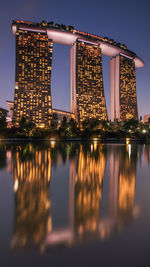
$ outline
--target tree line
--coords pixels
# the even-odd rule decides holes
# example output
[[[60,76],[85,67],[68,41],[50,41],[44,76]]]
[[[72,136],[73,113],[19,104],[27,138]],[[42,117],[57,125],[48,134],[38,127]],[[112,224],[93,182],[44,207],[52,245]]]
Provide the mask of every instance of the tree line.
[[[24,117],[22,117],[19,123],[19,127],[15,127],[7,128],[6,116],[0,117],[0,137],[17,137],[46,138],[50,137],[67,138],[78,138],[76,137],[87,138],[96,137],[100,139],[115,138],[121,139],[122,138],[130,138],[141,139],[150,137],[150,128],[148,123],[143,123],[140,121],[133,119],[126,120],[121,122],[119,121],[112,122],[103,120],[94,119],[94,118],[85,120],[79,125],[75,119],[71,118],[68,122],[65,116],[64,117],[60,124],[56,113],[54,113],[49,127],[45,128],[37,128],[32,121],[28,120]]]

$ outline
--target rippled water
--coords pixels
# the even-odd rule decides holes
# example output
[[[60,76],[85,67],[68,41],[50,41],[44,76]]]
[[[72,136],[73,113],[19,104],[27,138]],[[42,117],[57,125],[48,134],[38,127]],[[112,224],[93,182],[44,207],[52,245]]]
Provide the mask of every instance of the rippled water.
[[[150,145],[125,144],[120,145],[112,144],[101,144],[96,141],[89,143],[58,143],[52,140],[51,142],[27,143],[0,143],[0,266],[74,266],[150,266]]]

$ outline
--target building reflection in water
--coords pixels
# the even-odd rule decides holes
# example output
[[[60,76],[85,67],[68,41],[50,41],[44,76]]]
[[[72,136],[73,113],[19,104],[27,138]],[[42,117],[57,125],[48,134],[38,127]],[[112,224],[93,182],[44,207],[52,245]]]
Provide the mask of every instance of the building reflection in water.
[[[146,145],[148,146],[144,145],[144,162],[148,164],[149,166],[150,162],[150,146]]]
[[[31,244],[36,245],[42,250],[47,246],[59,244],[70,244],[82,239],[91,237],[103,239],[108,238],[114,233],[123,229],[132,220],[139,214],[139,207],[134,204],[135,194],[136,172],[137,159],[139,159],[137,147],[129,144],[121,146],[111,145],[113,146],[101,145],[95,141],[89,145],[73,143],[53,146],[49,145],[42,148],[30,144],[23,146],[18,146],[14,149],[12,154],[14,177],[15,211],[15,224],[14,235],[12,241],[12,246],[17,247],[26,246]],[[52,227],[51,207],[50,195],[51,179],[51,163],[56,169],[60,162],[60,157],[63,164],[69,163],[70,168],[69,181],[69,193],[68,210],[69,224],[64,228],[56,229]],[[108,202],[105,217],[101,211],[103,203],[103,196]],[[105,179],[109,182],[108,190],[103,191],[104,185],[106,184]],[[109,173],[105,170],[109,165]],[[51,195],[55,193],[51,189]]]
[[[44,239],[46,234],[52,230],[52,225],[50,213],[50,190],[51,166],[51,159],[50,148],[40,150],[35,145],[35,147],[30,144],[25,146],[19,146],[13,154],[14,176],[15,205],[15,227],[14,234],[12,242],[12,247],[23,247],[32,244],[40,246],[41,250],[44,249]]]
[[[136,158],[130,158],[136,156],[137,158],[137,155],[132,155],[131,147],[131,143],[127,145],[127,150],[122,153],[119,154],[121,154],[119,158],[120,159],[119,168],[119,172],[118,191],[118,209],[119,223],[119,227],[120,227],[133,216],[134,204],[135,192],[135,188],[136,168],[136,162],[137,162]]]
[[[0,169],[1,169],[5,168],[7,164],[6,159],[6,146],[2,143],[1,142],[3,141],[0,140]]]
[[[87,232],[93,232],[97,230],[100,218],[100,214],[99,214],[102,195],[102,187],[104,176],[106,161],[106,157],[104,154],[102,145],[97,148],[95,143],[90,145],[92,147],[91,151],[84,151],[81,145],[76,167],[75,180],[75,229],[78,234],[81,235]],[[98,148],[97,154],[92,153]]]
[[[126,146],[118,146],[110,147],[109,155],[110,161],[110,171],[109,184],[108,199],[109,207],[107,216],[101,220],[99,225],[100,235],[101,238],[107,238],[114,232],[122,230],[127,223],[135,218],[139,214],[140,210],[138,206],[134,204],[135,194],[136,171],[137,157],[137,150],[135,146],[133,146],[131,151],[131,144],[127,144]]]

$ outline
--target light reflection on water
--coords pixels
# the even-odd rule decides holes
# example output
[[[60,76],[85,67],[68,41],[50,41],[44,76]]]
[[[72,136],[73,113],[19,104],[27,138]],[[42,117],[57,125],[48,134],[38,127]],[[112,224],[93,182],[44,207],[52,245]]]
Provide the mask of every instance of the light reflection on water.
[[[96,239],[101,240],[109,240],[116,232],[124,231],[129,224],[140,216],[141,212],[141,208],[139,204],[135,203],[136,177],[137,165],[142,161],[149,164],[150,160],[150,146],[138,146],[133,144],[117,145],[104,145],[94,141],[91,143],[84,144],[76,143],[58,143],[60,142],[38,144],[34,143],[19,144],[1,144],[0,149],[0,169],[6,169],[7,173],[13,173],[14,195],[14,224],[13,235],[10,239],[10,245],[12,249],[32,247],[37,247],[39,251],[44,252],[48,247],[62,245],[73,246],[79,242],[89,242]],[[63,207],[63,202],[59,208],[55,207],[55,202],[62,190],[68,206],[66,224],[61,226],[61,219],[59,222],[59,227],[57,227],[57,215]],[[60,187],[59,180],[67,179],[68,187]],[[66,175],[62,178],[56,179],[55,174],[59,171]],[[53,190],[54,184],[57,189],[57,196]],[[61,171],[65,169],[65,173]]]

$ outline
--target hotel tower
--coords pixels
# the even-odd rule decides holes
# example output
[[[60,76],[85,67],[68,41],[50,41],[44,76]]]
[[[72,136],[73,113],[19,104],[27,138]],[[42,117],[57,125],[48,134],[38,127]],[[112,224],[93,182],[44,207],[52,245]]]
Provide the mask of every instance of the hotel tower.
[[[102,69],[102,65],[101,50],[97,43],[87,42],[78,39],[71,49],[71,73],[72,77],[71,82],[71,111],[76,114],[77,119],[81,122],[89,118],[95,118],[101,120],[107,120],[107,113],[105,100],[104,93],[103,82]]]
[[[125,121],[123,120],[134,118],[134,119],[138,119],[137,101],[136,92],[136,85],[135,68],[135,64],[132,58],[126,56],[118,55],[117,55],[110,60],[110,73],[111,95],[111,121],[113,121],[116,119],[120,121]]]
[[[51,70],[52,58],[53,44],[52,40],[49,40],[47,34],[40,32],[36,32],[29,30],[31,29],[26,30],[18,28],[16,32],[16,75],[15,84],[14,107],[13,121],[17,127],[21,118],[24,117],[34,122],[37,127],[47,127],[50,123],[52,111],[51,96],[50,88],[51,78]]]

